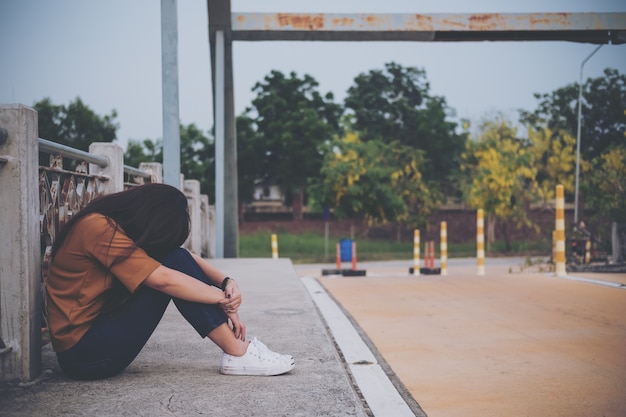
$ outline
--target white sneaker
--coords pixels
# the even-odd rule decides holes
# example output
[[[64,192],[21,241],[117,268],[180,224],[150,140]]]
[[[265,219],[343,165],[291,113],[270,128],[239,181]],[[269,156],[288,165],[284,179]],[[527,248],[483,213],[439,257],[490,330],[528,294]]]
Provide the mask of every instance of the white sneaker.
[[[265,376],[278,375],[291,371],[295,366],[295,362],[292,356],[286,355],[282,355],[272,351],[256,338],[252,338],[244,355],[239,357],[225,353],[223,354],[220,372],[227,375],[263,375]]]
[[[271,351],[268,347],[255,337],[251,338],[251,344],[253,341],[261,353],[270,355],[281,360],[286,363],[294,363],[294,358],[290,355],[280,354],[276,352]]]

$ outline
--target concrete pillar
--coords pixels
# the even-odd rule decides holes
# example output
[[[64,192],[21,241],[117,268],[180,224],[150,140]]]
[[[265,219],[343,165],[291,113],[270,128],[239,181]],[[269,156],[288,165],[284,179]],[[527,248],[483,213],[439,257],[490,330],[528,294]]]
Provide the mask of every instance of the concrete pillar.
[[[211,218],[209,200],[208,195],[202,194],[200,196],[201,218],[201,255],[206,258],[212,258],[213,256],[211,249],[210,234]]]
[[[38,123],[36,110],[21,105],[0,105],[0,189],[2,193],[0,200],[0,228],[2,235],[0,242],[0,381],[24,381],[33,379],[41,373],[41,294],[41,261],[38,174]]]
[[[150,182],[153,183],[163,183],[163,166],[161,163],[153,162],[141,162],[138,168],[143,171],[150,173],[151,177]]]
[[[200,255],[202,250],[201,235],[201,217],[200,194],[200,182],[197,180],[184,180],[184,192],[188,199],[191,224],[189,240],[189,249],[196,254]]]
[[[484,243],[484,213],[483,209],[478,209],[477,214],[477,234],[476,238],[477,240],[477,264],[478,268],[477,275],[485,275],[485,271],[484,260],[485,256]]]
[[[94,164],[89,164],[89,173],[92,175],[100,175],[109,177],[104,186],[104,194],[110,194],[122,191],[124,190],[124,157],[122,148],[117,144],[106,142],[95,142],[90,144],[89,149],[89,153],[107,158],[109,162],[107,167],[103,168]]]
[[[440,230],[440,268],[441,266],[440,272],[442,276],[447,275],[447,223],[442,220]]]
[[[272,234],[271,237],[271,247],[272,257],[273,259],[277,259],[279,258],[278,253],[278,247],[277,236],[276,234]]]
[[[210,205],[208,210],[209,214],[209,228],[208,226],[209,233],[208,242],[209,246],[209,250],[208,257],[211,258],[216,258],[216,235],[215,230],[216,220],[215,205]]]
[[[556,212],[555,221],[556,243],[555,270],[557,276],[563,277],[567,275],[565,264],[565,231],[564,208],[564,189],[562,185],[556,185]]]
[[[414,231],[413,257],[413,275],[418,276],[416,275],[420,275],[420,232],[417,228]]]

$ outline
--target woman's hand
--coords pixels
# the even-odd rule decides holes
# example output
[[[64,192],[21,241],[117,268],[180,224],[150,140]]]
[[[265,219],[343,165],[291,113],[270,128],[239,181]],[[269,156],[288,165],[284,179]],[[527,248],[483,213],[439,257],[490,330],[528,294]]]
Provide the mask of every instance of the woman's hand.
[[[225,275],[223,272],[214,267],[205,259],[195,254],[190,252],[192,256],[201,268],[211,283],[216,287],[222,289],[226,299],[219,302],[220,305],[226,313],[236,313],[238,310],[242,302],[241,293],[237,284],[234,280],[229,278],[226,282],[225,288],[220,288],[223,284]]]
[[[234,333],[236,338],[245,341],[246,331],[246,327],[244,323],[240,319],[237,313],[232,313],[230,314],[226,313],[229,319]]]
[[[237,313],[242,301],[242,296],[239,288],[236,282],[232,279],[228,279],[224,293],[226,298],[225,300],[219,303],[222,308],[226,314]]]

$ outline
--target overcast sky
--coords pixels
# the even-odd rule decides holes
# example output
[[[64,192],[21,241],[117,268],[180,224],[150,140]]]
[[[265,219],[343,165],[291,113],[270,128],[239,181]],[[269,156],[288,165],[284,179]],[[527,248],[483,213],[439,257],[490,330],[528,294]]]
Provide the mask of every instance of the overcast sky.
[[[118,141],[125,148],[128,139],[162,138],[160,0],[118,0],[96,1],[74,0],[0,0],[0,103],[22,103],[30,106],[47,96],[56,104],[66,104],[79,97],[99,115],[109,114],[114,108],[118,114]],[[501,111],[516,121],[517,109],[533,110],[537,103],[532,93],[547,93],[578,80],[581,61],[592,52],[596,45],[561,42],[479,42],[447,43],[407,42],[350,43],[338,42],[236,42],[234,48],[235,107],[238,115],[249,105],[253,97],[250,89],[273,69],[286,73],[309,74],[319,81],[322,94],[332,90],[337,101],[342,101],[355,76],[373,69],[380,69],[389,61],[425,69],[433,94],[443,96],[459,118],[469,118],[475,126],[484,117]],[[232,11],[237,12],[433,13],[590,12],[626,12],[626,0],[537,0],[515,1],[487,0],[262,0],[232,0]],[[213,125],[212,114],[207,9],[206,0],[178,0],[180,119],[183,124],[194,123],[206,133]],[[584,77],[599,77],[607,66],[626,74],[626,45],[606,45],[584,66]]]

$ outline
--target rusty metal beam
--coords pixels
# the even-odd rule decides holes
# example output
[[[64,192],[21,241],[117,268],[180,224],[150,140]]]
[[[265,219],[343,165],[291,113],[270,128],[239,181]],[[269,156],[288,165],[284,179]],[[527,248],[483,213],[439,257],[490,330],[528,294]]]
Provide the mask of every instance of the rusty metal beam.
[[[531,13],[447,14],[375,14],[273,13],[231,13],[232,40],[261,41],[265,40],[334,41],[553,41],[559,40],[580,42],[621,44],[626,42],[626,13]]]

